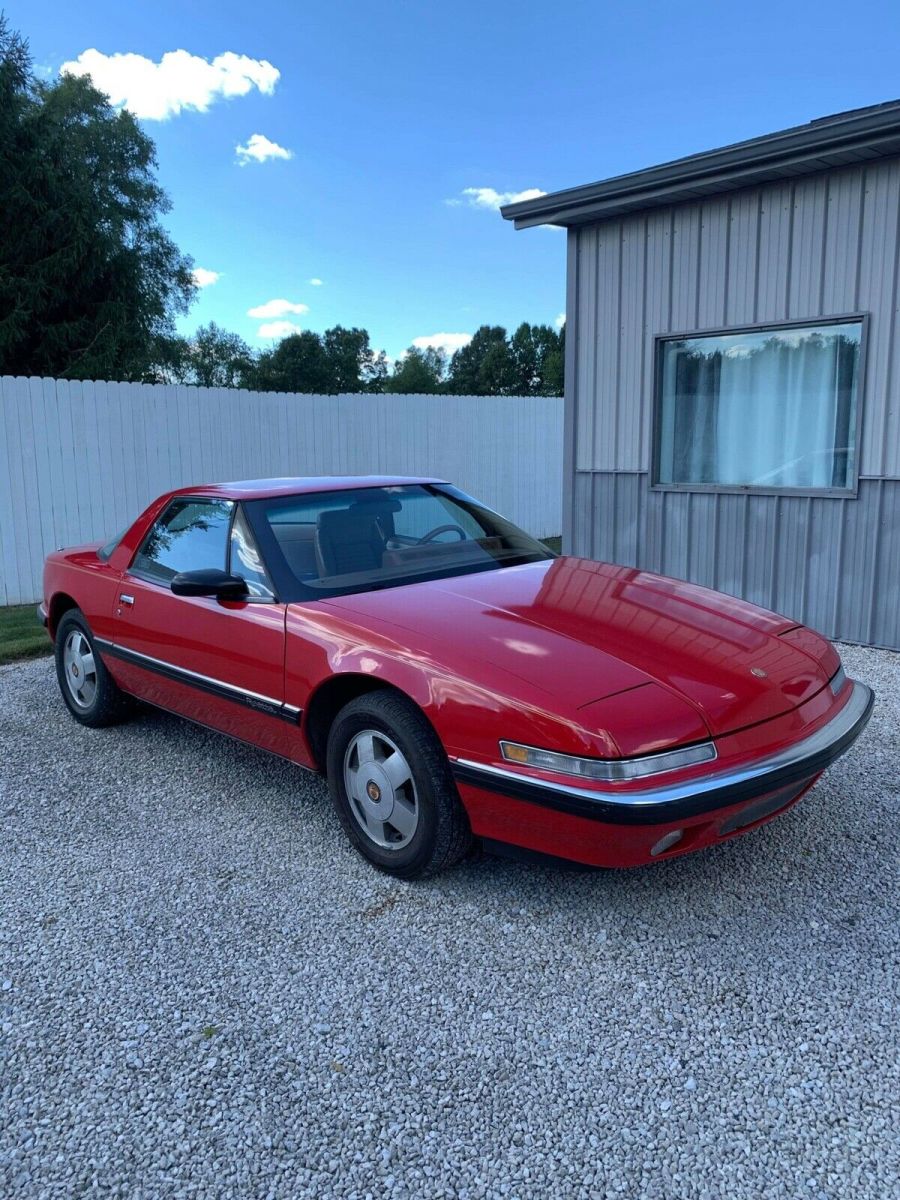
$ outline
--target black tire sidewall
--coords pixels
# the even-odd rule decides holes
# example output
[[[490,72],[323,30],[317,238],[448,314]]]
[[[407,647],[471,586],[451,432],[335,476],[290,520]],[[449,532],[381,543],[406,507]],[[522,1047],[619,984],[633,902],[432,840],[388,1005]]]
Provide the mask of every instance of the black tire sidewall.
[[[442,836],[452,815],[448,810],[454,803],[455,786],[447,764],[443,773],[440,766],[447,762],[436,734],[415,705],[395,693],[378,691],[359,697],[339,713],[329,733],[327,752],[327,774],[330,793],[343,829],[354,846],[367,860],[383,871],[406,878],[416,878],[431,871],[442,857]],[[412,840],[400,850],[384,850],[367,837],[352,813],[344,782],[344,758],[347,746],[353,737],[368,728],[383,732],[397,744],[410,766],[415,784],[419,814],[418,825]]]
[[[72,716],[81,723],[89,726],[109,723],[112,714],[111,710],[119,694],[98,652],[93,635],[82,613],[76,609],[71,609],[63,615],[55,632],[54,647],[57,678],[63,699]],[[94,657],[97,681],[96,691],[91,705],[85,708],[76,705],[69,689],[65,674],[64,649],[66,638],[76,628],[87,639]]]

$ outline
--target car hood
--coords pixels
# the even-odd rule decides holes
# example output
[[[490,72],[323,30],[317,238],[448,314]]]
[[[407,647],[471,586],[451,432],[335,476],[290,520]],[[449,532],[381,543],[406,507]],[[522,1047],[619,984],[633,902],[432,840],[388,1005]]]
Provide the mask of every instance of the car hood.
[[[548,693],[567,709],[580,709],[617,694],[654,684],[691,705],[715,737],[791,711],[820,691],[829,679],[828,643],[810,632],[796,643],[783,636],[797,623],[735,598],[644,571],[565,556],[555,560],[330,599],[327,604],[407,630],[425,639],[433,654],[452,669],[455,658],[478,661],[528,681]]]

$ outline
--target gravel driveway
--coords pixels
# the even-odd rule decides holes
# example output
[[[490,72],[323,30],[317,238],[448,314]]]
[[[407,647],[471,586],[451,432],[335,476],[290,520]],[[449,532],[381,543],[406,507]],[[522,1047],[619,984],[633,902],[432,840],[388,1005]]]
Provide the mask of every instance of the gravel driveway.
[[[483,859],[427,884],[403,884],[373,873],[345,844],[318,779],[277,760],[154,712],[114,731],[88,732],[67,718],[47,660],[0,670],[0,1194],[5,1197],[451,1197],[878,1198],[900,1195],[900,1040],[898,1036],[900,655],[847,647],[847,670],[877,686],[879,703],[864,740],[797,809],[760,832],[686,859],[626,873],[591,873]]]

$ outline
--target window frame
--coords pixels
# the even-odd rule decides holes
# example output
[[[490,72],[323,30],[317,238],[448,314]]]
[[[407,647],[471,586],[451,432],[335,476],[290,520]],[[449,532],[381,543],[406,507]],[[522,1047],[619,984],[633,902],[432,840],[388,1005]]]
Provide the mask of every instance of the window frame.
[[[722,326],[653,335],[653,381],[650,456],[650,491],[663,492],[802,497],[857,498],[859,489],[862,428],[865,391],[865,380],[870,314],[864,310],[848,313],[788,320],[762,321],[731,326]],[[855,419],[855,449],[851,484],[846,488],[783,487],[746,484],[729,484],[686,482],[660,482],[660,469],[663,397],[662,349],[664,343],[695,338],[746,334],[806,327],[824,327],[852,322],[860,324],[860,340]]]
[[[256,604],[276,604],[280,603],[277,585],[269,565],[259,544],[259,540],[254,526],[241,501],[235,501],[228,529],[226,563],[226,573],[234,574],[232,567],[234,525],[239,514],[242,516],[244,523],[254,542],[261,561],[272,586],[272,593],[269,597],[248,595],[240,601],[241,603]]]
[[[232,527],[239,502],[229,497],[179,494],[171,497],[165,506],[150,523],[130,560],[125,573],[147,583],[153,584],[171,593],[170,584],[135,565],[143,549],[150,537],[157,523],[161,522],[175,505],[181,503],[227,503],[231,505],[226,540],[225,570],[230,560],[230,548]]]
[[[257,546],[275,587],[280,602],[287,604],[315,604],[337,598],[387,589],[383,583],[367,583],[343,588],[317,590],[306,586],[296,578],[287,563],[266,517],[266,507],[271,504],[288,503],[299,498],[308,499],[322,494],[350,496],[370,487],[388,486],[416,488],[448,495],[453,501],[474,504],[505,521],[501,514],[451,484],[438,482],[391,485],[369,485],[365,488],[350,487],[253,498],[242,502],[245,516],[256,537]],[[456,566],[433,569],[408,580],[396,579],[387,587],[400,586],[505,568],[486,563],[461,572]],[[542,544],[538,538],[532,538],[545,554],[548,562],[559,556]],[[529,537],[533,536],[522,530]]]

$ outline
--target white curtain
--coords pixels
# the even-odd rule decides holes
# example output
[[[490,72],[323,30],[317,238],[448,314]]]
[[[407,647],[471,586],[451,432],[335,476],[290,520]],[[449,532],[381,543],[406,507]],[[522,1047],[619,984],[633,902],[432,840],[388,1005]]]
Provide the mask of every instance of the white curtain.
[[[849,486],[854,449],[856,388],[860,326],[853,324],[698,338],[665,344],[660,451],[660,482],[819,488]]]

